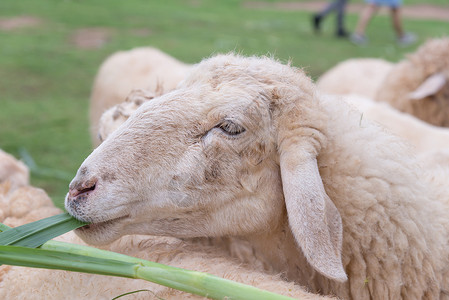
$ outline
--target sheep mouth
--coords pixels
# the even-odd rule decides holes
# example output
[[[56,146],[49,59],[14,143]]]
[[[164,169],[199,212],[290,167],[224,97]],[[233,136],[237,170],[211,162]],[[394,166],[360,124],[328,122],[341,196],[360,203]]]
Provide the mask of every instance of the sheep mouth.
[[[105,221],[95,223],[91,223],[87,225],[81,227],[77,229],[76,230],[80,232],[85,232],[97,230],[105,228],[117,222],[129,217],[129,215],[124,215],[126,216],[123,216]]]

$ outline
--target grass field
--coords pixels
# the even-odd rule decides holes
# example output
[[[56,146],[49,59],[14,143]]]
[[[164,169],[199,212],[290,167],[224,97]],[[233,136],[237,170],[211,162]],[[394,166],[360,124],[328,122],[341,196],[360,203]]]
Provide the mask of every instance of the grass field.
[[[310,13],[297,11],[280,11],[244,8],[243,1],[170,0],[166,1],[118,0],[62,1],[50,0],[2,0],[0,4],[0,20],[20,16],[38,17],[38,25],[12,30],[0,29],[0,148],[18,157],[21,147],[29,152],[39,166],[65,172],[67,176],[52,177],[32,175],[32,184],[44,188],[57,205],[61,204],[71,177],[91,150],[88,132],[88,102],[91,85],[98,67],[107,56],[116,51],[144,45],[152,45],[188,63],[198,62],[202,58],[218,52],[238,51],[246,55],[271,53],[285,61],[291,59],[294,65],[303,67],[314,78],[338,62],[350,57],[379,57],[394,61],[400,59],[405,53],[413,51],[417,45],[405,48],[396,46],[388,17],[380,16],[374,19],[367,32],[371,42],[368,47],[357,47],[344,40],[333,38],[333,20],[326,21],[324,31],[320,36],[314,35],[310,28]],[[440,36],[449,34],[449,23],[429,20],[404,20],[405,27],[419,36],[419,43],[430,37]],[[80,29],[99,28],[108,34],[107,42],[100,47],[91,49],[80,48],[77,44],[75,35]],[[354,28],[358,16],[348,15],[347,20],[348,28]],[[426,1],[426,4],[446,5],[447,0]]]

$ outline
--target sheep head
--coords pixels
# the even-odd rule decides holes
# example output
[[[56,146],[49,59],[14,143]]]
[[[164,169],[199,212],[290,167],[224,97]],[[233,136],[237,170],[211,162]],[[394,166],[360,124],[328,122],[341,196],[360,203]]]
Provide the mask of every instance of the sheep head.
[[[415,53],[408,55],[407,59],[400,62],[395,66],[391,70],[384,80],[376,96],[377,101],[384,101],[388,102],[398,109],[413,115],[420,119],[436,126],[442,126],[449,127],[449,37],[437,39],[431,39],[421,46]]]
[[[230,54],[214,57],[202,62],[176,90],[144,103],[84,161],[70,185],[65,205],[68,211],[76,218],[93,223],[76,231],[88,243],[100,244],[110,242],[124,234],[143,234],[194,237],[235,235],[243,236],[273,229],[280,225],[287,211],[289,225],[297,243],[312,266],[327,277],[342,281],[347,279],[341,262],[342,222],[338,211],[326,193],[317,167],[317,157],[325,142],[326,116],[320,108],[310,79],[301,71],[267,58],[244,58]]]
[[[153,99],[155,97],[155,93],[147,90],[139,89],[134,89],[130,94],[125,101],[110,108],[103,113],[100,119],[98,127],[98,138],[101,143],[107,137],[129,118],[129,117],[140,105],[146,101]]]

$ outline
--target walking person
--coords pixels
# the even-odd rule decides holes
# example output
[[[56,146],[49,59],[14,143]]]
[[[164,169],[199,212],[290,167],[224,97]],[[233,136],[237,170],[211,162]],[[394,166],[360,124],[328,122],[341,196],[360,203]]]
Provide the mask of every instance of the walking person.
[[[414,34],[404,32],[402,25],[400,14],[400,8],[402,4],[402,0],[364,0],[367,4],[361,13],[355,32],[351,37],[351,41],[356,44],[362,45],[367,43],[368,41],[365,35],[365,31],[368,24],[372,18],[377,12],[380,6],[388,6],[390,10],[393,28],[396,34],[397,39],[397,43],[401,45],[408,45],[413,43],[417,40]]]
[[[335,11],[337,15],[336,31],[335,33],[337,37],[344,38],[348,36],[348,32],[344,29],[344,18],[347,0],[335,0],[330,3],[321,11],[313,16],[313,27],[316,32],[320,32],[321,28],[321,23],[329,13]]]

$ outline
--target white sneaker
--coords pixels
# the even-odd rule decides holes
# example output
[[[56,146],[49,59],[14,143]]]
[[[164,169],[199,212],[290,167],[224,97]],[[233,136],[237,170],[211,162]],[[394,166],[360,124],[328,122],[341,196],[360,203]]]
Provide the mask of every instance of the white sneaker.
[[[402,37],[397,38],[397,42],[399,45],[406,46],[410,45],[416,42],[417,38],[413,33],[406,33],[401,36]]]
[[[353,33],[350,38],[350,41],[355,44],[358,45],[363,45],[367,44],[368,40],[365,36],[357,33]]]

